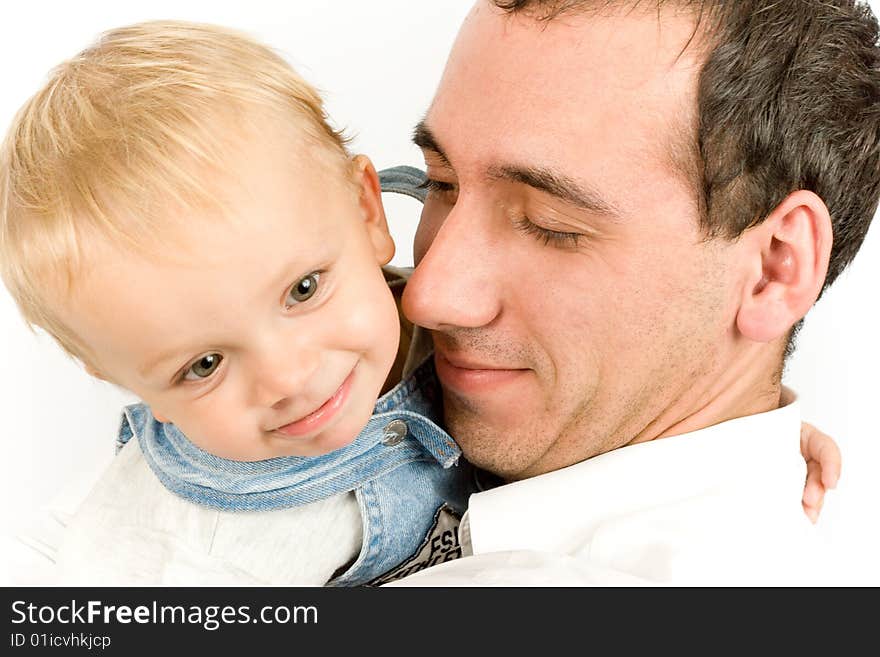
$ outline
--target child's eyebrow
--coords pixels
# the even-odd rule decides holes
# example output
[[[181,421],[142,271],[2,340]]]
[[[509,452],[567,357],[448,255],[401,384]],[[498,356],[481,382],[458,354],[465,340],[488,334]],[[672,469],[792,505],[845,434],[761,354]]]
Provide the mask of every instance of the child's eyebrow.
[[[151,359],[136,369],[138,373],[144,379],[149,378],[153,373],[167,362],[181,360],[185,357],[183,354],[188,352],[175,348],[176,349],[163,351],[156,357]]]

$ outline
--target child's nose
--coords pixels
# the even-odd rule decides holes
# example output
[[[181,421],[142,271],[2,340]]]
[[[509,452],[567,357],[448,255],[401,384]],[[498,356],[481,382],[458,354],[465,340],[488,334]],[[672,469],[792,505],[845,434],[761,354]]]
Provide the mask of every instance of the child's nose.
[[[257,404],[266,407],[281,408],[291,399],[303,394],[314,379],[319,366],[319,351],[315,348],[277,353],[272,357],[261,358],[255,373],[256,392]]]

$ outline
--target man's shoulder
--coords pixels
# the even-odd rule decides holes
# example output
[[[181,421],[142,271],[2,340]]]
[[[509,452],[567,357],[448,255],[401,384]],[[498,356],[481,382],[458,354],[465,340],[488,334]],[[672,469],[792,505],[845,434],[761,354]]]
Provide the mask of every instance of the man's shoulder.
[[[653,583],[630,574],[568,555],[530,550],[515,550],[468,556],[438,565],[387,585],[407,587],[438,587],[455,586],[470,587],[503,586],[645,586]]]

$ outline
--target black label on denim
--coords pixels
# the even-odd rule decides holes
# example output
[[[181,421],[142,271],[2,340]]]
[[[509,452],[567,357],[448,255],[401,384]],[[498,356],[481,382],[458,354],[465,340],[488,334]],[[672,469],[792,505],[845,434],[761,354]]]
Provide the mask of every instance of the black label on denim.
[[[459,558],[462,553],[459,537],[459,528],[461,517],[450,507],[445,504],[439,508],[435,514],[433,522],[423,542],[412,556],[393,569],[368,583],[367,586],[379,586],[395,580],[401,579],[432,566]]]

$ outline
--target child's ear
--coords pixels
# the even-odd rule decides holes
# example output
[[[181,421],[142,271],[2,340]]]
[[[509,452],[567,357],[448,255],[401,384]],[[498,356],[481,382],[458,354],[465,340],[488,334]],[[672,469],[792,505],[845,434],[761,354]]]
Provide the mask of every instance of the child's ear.
[[[83,365],[86,371],[89,375],[102,381],[109,382],[109,379],[104,375],[94,366],[87,362],[83,361]]]
[[[377,262],[381,265],[385,265],[393,258],[395,251],[395,246],[389,231],[381,196],[381,187],[377,173],[369,158],[364,155],[357,155],[353,160],[353,165],[355,172],[355,178],[360,188],[360,204],[363,212],[366,226],[374,251]]]
[[[743,238],[747,261],[747,275],[736,320],[738,330],[745,337],[758,342],[770,342],[788,334],[789,330],[809,311],[823,289],[829,262],[833,236],[830,215],[822,199],[811,191],[799,190],[789,195],[761,224],[749,230]]]
[[[110,383],[114,383],[107,376],[103,374],[94,366],[86,362],[83,362],[84,368],[89,375],[98,379]],[[168,423],[168,421],[166,417],[159,414],[151,407],[151,411],[153,415],[159,422]]]

